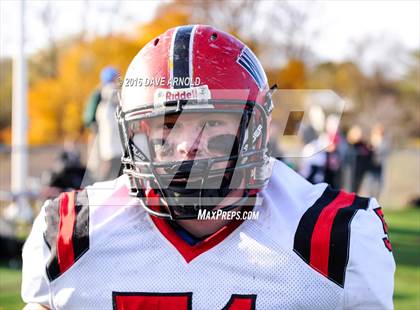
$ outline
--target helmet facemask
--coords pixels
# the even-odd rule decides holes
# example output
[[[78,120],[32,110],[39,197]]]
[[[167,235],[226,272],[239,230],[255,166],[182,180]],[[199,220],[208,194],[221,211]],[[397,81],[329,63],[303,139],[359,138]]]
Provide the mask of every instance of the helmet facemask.
[[[166,102],[161,110],[143,108],[125,112],[119,111],[120,129],[126,150],[123,162],[125,167],[124,172],[130,176],[132,193],[143,200],[145,208],[154,215],[174,219],[196,219],[200,209],[212,210],[217,207],[227,211],[246,203],[250,194],[252,195],[267,182],[266,178],[258,179],[259,169],[267,164],[266,150],[267,132],[267,115],[265,110],[254,102],[209,100],[204,104],[200,102],[201,109],[196,109],[197,102],[193,100],[181,100],[174,102]],[[212,134],[212,128],[197,128],[194,145],[206,144],[202,155],[198,149],[196,155],[176,160],[159,160],[159,154],[168,159],[176,146],[170,142],[171,129],[168,136],[150,133],[154,130],[150,125],[161,119],[163,126],[166,119],[172,119],[171,124],[176,127],[178,122],[182,125],[184,116],[191,118],[201,117],[207,113],[212,115],[214,120],[216,115],[232,115],[231,120],[236,120],[235,132]],[[230,199],[225,198],[229,196],[235,196]]]
[[[152,214],[172,219],[185,218],[196,218],[198,211],[205,208],[230,209],[249,202],[248,196],[254,196],[269,181],[269,161],[267,151],[267,131],[272,107],[271,100],[267,100],[270,92],[266,75],[260,62],[250,49],[234,36],[207,25],[186,25],[169,29],[144,46],[133,59],[128,68],[123,82],[121,108],[118,116],[126,152],[123,161],[125,168],[124,172],[129,175],[133,194],[144,200],[143,207]],[[238,113],[240,121],[234,132],[226,132],[236,138],[223,137],[231,142],[229,153],[222,150],[223,138],[219,137],[213,141],[206,141],[206,132],[198,141],[205,141],[205,149],[210,147],[220,151],[213,154],[205,151],[194,156],[180,157],[176,154],[173,159],[157,160],[153,152],[171,152],[171,141],[165,138],[157,141],[143,130],[143,134],[137,137],[131,131],[131,123],[165,116],[171,117],[179,113],[181,118],[184,114],[188,115],[196,113]],[[202,130],[198,127],[190,130],[198,136]],[[184,135],[191,135],[187,130]],[[186,141],[191,141],[190,136]]]

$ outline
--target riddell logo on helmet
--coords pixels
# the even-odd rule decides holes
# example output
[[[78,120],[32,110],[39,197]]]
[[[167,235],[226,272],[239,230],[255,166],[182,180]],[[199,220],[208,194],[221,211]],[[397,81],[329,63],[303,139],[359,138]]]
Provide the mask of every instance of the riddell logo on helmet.
[[[172,101],[185,100],[195,100],[202,101],[211,99],[211,94],[209,90],[207,85],[203,85],[198,87],[185,88],[181,89],[160,89],[156,90],[154,98],[155,107],[159,107],[163,106],[164,102]]]
[[[166,101],[187,100],[189,100],[195,98],[193,97],[197,97],[196,94],[196,89],[190,89],[192,90],[186,89],[188,90],[184,90],[177,92],[171,93],[173,92],[166,92]]]

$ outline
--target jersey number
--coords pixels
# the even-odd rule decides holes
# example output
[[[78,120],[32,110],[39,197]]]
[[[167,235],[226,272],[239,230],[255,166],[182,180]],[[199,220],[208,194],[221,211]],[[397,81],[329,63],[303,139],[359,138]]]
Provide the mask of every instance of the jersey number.
[[[381,207],[377,207],[379,208],[373,209],[373,210],[377,216],[378,216],[382,223],[384,234],[387,236],[382,239],[386,248],[390,251],[392,251],[392,246],[390,240],[389,241],[388,227],[385,221],[384,215],[382,210]]]
[[[175,310],[192,310],[192,293],[141,293],[113,292],[113,310],[128,310],[151,309],[164,310],[168,309]],[[255,309],[256,295],[241,295],[233,294],[223,310],[251,310]]]

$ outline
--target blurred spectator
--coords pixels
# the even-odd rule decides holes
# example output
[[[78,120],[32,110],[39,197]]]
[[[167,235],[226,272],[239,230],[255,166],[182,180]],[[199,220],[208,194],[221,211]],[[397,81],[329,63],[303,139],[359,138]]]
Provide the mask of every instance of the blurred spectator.
[[[118,105],[119,73],[115,68],[108,66],[103,69],[100,74],[101,86],[92,93],[84,113],[84,122],[86,127],[90,128],[92,132],[97,138],[92,143],[92,147],[88,167],[97,180],[105,180],[115,178],[118,174],[120,169],[121,163],[122,148],[119,135],[118,125],[115,114]]]
[[[303,157],[300,166],[299,173],[306,179],[310,182],[314,184],[324,182],[325,178],[325,171],[327,163],[327,152],[322,149],[325,144],[326,135],[322,135],[317,139],[312,141],[305,145],[303,149]],[[320,149],[322,151],[316,151]]]
[[[2,250],[0,253],[0,263],[4,264],[5,263],[12,268],[20,268],[22,263],[22,250],[24,241],[17,238],[13,236],[5,236],[0,233],[0,246]],[[1,223],[1,218],[0,221]]]
[[[302,132],[303,132],[302,137],[304,145],[306,145],[313,141],[317,139],[324,130],[325,122],[325,114],[321,107],[316,105],[310,107],[308,115],[309,121],[307,124],[302,124],[303,127]]]
[[[350,146],[348,149],[346,156],[346,160],[350,174],[350,191],[358,193],[360,189],[363,179],[371,167],[372,159],[372,150],[368,143],[362,139],[362,130],[359,126],[355,125],[350,128],[350,129],[347,135],[347,139]]]
[[[313,184],[324,182],[329,184],[334,188],[340,188],[340,177],[341,159],[337,149],[337,145],[338,139],[331,141],[327,134],[322,134],[319,138],[311,142],[304,147],[303,152],[304,156],[301,163],[300,174]],[[325,149],[325,145],[329,146]]]
[[[97,108],[102,99],[101,93],[102,87],[110,83],[112,83],[118,78],[119,74],[117,70],[111,66],[106,66],[108,67],[103,68],[100,74],[101,85],[96,88],[90,96],[85,109],[83,117],[85,127],[89,128],[95,133],[97,133],[97,127],[96,114]]]
[[[339,116],[332,114],[327,117],[325,127],[325,132],[319,135],[319,137],[315,140],[306,144],[303,150],[303,159],[301,165],[300,173],[310,182],[314,184],[316,183],[325,182],[338,189],[342,186],[341,177],[341,168],[344,146],[342,146],[344,140],[338,131],[339,121]]]
[[[337,114],[332,114],[327,117],[326,122],[326,132],[328,137],[328,141],[329,145],[326,151],[327,152],[325,180],[324,181],[329,184],[334,188],[338,189],[342,188],[343,184],[342,179],[342,165],[344,156],[347,146],[345,139],[341,133],[339,129],[340,118]]]
[[[44,187],[41,194],[45,198],[49,198],[56,197],[59,193],[75,189],[80,189],[83,181],[88,184],[90,183],[89,176],[86,172],[86,167],[82,165],[79,153],[73,149],[65,148],[55,160],[53,169],[43,174],[42,181]]]
[[[386,160],[390,152],[390,143],[389,139],[385,136],[384,132],[384,128],[382,124],[378,123],[371,129],[370,144],[371,144],[373,153],[372,156],[371,166],[368,172],[368,183],[369,195],[375,197],[379,198],[380,196],[383,184],[383,173],[385,169]]]

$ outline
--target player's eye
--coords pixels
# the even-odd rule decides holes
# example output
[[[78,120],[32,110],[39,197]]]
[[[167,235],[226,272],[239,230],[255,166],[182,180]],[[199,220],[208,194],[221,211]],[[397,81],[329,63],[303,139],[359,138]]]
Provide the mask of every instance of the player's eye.
[[[222,125],[222,122],[218,120],[206,120],[204,124],[205,127],[216,127]]]
[[[165,115],[162,120],[163,125],[163,129],[166,130],[176,129],[176,128],[180,127],[180,122],[178,122],[179,115]]]
[[[173,123],[165,123],[164,125],[163,123],[163,128],[167,130],[171,129],[175,126],[174,125]]]
[[[170,130],[179,128],[179,124],[176,123],[178,122],[165,122],[163,125],[163,129],[166,130]]]

